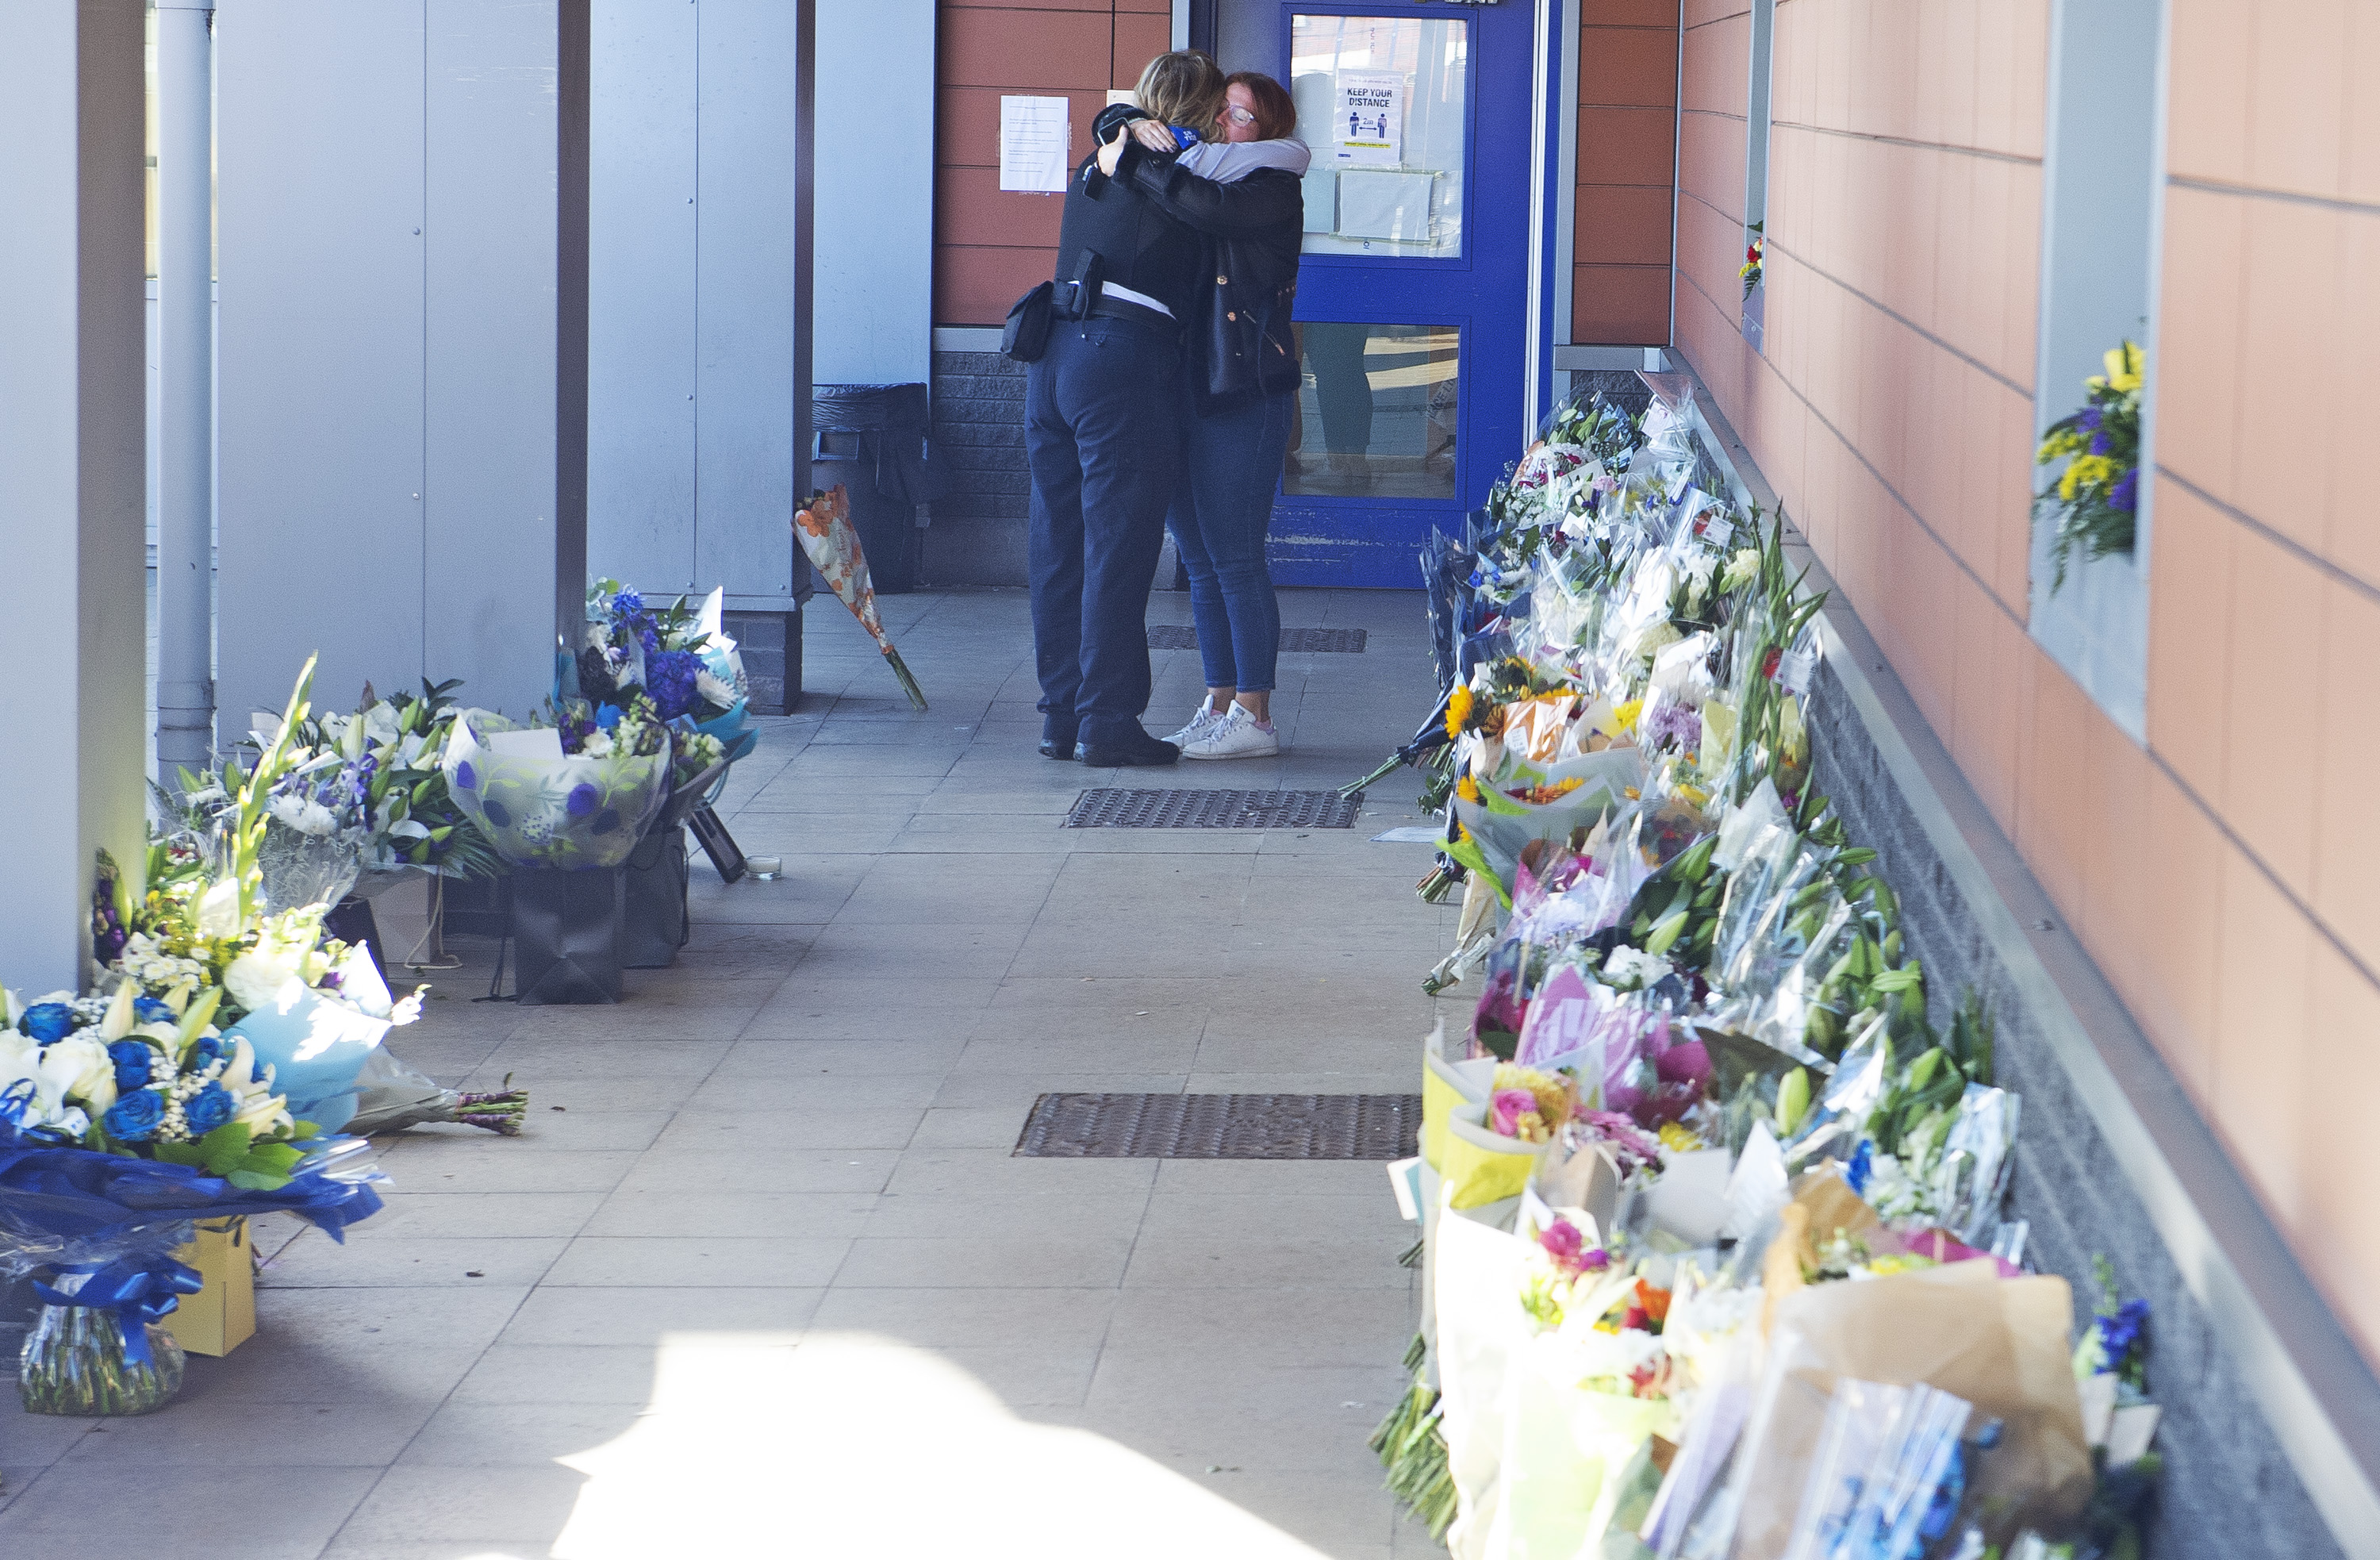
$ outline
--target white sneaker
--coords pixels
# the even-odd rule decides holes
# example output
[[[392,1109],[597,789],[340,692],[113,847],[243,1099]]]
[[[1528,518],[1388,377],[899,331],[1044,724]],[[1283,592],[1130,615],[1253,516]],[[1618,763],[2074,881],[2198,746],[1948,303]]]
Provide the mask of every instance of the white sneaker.
[[[1227,718],[1225,714],[1213,710],[1207,701],[1203,701],[1187,725],[1163,738],[1176,747],[1185,749],[1192,743],[1204,737]]]
[[[1276,756],[1281,750],[1277,731],[1258,724],[1245,707],[1234,702],[1230,711],[1213,725],[1205,735],[1184,746],[1182,755],[1184,760],[1230,760]]]

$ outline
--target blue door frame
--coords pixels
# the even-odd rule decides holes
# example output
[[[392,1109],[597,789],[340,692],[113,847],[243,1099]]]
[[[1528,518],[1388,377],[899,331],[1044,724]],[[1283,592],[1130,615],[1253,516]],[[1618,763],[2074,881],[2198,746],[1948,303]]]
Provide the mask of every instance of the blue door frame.
[[[1413,589],[1419,581],[1416,558],[1431,529],[1457,530],[1463,512],[1479,505],[1527,442],[1524,420],[1534,365],[1540,398],[1550,387],[1552,223],[1531,223],[1532,207],[1552,194],[1532,155],[1537,105],[1548,104],[1549,130],[1560,107],[1536,90],[1544,57],[1535,32],[1540,7],[1527,0],[1459,6],[1430,0],[1238,0],[1239,5],[1269,4],[1279,12],[1270,73],[1287,82],[1292,15],[1368,17],[1466,23],[1468,79],[1462,257],[1453,259],[1397,259],[1308,254],[1301,263],[1295,316],[1299,321],[1457,326],[1462,331],[1453,498],[1391,500],[1282,493],[1276,499],[1269,550],[1272,575],[1280,585]],[[1539,264],[1532,266],[1532,238],[1543,245]],[[1546,296],[1531,310],[1532,286]],[[1532,324],[1542,340],[1531,352]]]

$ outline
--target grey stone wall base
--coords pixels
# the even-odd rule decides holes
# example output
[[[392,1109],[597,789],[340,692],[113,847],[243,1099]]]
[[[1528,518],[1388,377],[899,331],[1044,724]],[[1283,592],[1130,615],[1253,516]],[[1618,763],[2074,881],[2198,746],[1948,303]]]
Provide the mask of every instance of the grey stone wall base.
[[[790,714],[798,706],[802,676],[802,603],[790,612],[722,612],[723,628],[738,643],[748,686],[748,711],[755,715]]]
[[[1030,487],[1025,455],[1025,368],[995,352],[935,350],[932,364],[932,445],[934,460],[947,474],[948,486],[931,508],[931,522],[923,538],[922,581],[937,585],[1025,585],[1027,581],[1026,530]]]

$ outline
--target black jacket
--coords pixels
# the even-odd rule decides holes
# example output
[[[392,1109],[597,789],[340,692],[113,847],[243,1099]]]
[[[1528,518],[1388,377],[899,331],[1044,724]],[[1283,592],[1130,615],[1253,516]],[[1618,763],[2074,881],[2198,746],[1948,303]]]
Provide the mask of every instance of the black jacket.
[[[1176,311],[1184,323],[1191,359],[1191,384],[1201,411],[1254,395],[1281,393],[1298,384],[1300,367],[1292,321],[1304,214],[1302,181],[1285,170],[1264,169],[1228,184],[1199,177],[1128,140],[1116,172],[1154,207],[1199,234],[1201,266],[1188,310]],[[1107,107],[1095,121],[1094,137],[1103,141],[1121,124],[1145,116],[1139,109],[1121,104]]]
[[[1065,198],[1055,280],[1061,285],[1062,303],[1066,303],[1065,286],[1080,274],[1086,252],[1099,256],[1098,274],[1103,285],[1122,286],[1161,301],[1183,323],[1195,318],[1196,288],[1203,273],[1198,254],[1199,235],[1185,231],[1181,219],[1161,209],[1138,188],[1133,177],[1140,162],[1153,160],[1171,165],[1171,158],[1155,159],[1135,141],[1127,140],[1113,178],[1099,172],[1095,155],[1077,168]]]

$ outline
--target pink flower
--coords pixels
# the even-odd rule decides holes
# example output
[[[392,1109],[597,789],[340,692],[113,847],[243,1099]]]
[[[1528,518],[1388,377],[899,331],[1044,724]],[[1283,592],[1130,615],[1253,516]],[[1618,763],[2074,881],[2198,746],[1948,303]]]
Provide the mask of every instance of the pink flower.
[[[1535,1115],[1537,1109],[1537,1100],[1530,1091],[1519,1089],[1507,1089],[1494,1091],[1491,1102],[1491,1112],[1494,1129],[1498,1134],[1510,1137],[1519,1135],[1521,1117]]]
[[[1568,1266],[1575,1262],[1584,1246],[1584,1237],[1577,1228],[1565,1220],[1557,1218],[1539,1237],[1540,1246],[1559,1263]]]

